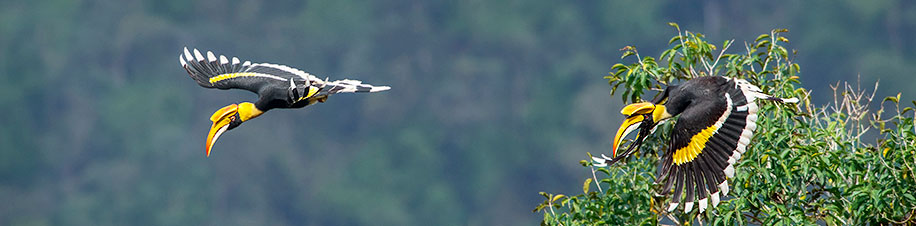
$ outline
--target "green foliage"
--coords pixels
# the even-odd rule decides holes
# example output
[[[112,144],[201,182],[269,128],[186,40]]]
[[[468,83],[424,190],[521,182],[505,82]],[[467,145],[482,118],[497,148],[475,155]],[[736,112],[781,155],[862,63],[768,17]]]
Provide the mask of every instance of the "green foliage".
[[[915,5],[906,0],[866,1],[694,1],[444,1],[396,0],[377,3],[363,0],[257,1],[221,0],[138,0],[132,1],[0,0],[0,107],[4,110],[0,125],[0,225],[532,225],[542,220],[541,214],[528,212],[540,199],[535,192],[578,190],[586,176],[575,163],[583,153],[607,148],[606,134],[618,116],[607,102],[605,85],[596,81],[614,62],[622,43],[639,43],[639,55],[655,57],[661,67],[670,67],[658,54],[670,39],[663,18],[677,18],[683,27],[701,27],[711,40],[740,36],[730,52],[776,23],[792,28],[792,48],[805,50],[794,59],[805,64],[805,89],[827,89],[824,78],[850,80],[861,71],[863,83],[881,79],[883,90],[905,90],[916,85],[911,77],[916,68]],[[224,135],[211,158],[204,158],[202,149],[212,112],[228,104],[256,99],[250,92],[203,89],[190,81],[176,59],[182,46],[236,56],[245,60],[286,64],[329,79],[350,78],[394,87],[390,92],[370,95],[342,95],[313,108],[274,111]],[[630,181],[637,171],[619,169],[611,171]],[[610,189],[605,182],[602,190],[626,191],[627,183]],[[916,99],[916,92],[903,92],[902,99]],[[813,98],[821,104],[830,95]],[[651,181],[651,170],[640,179]],[[593,180],[589,192],[599,192]],[[879,90],[877,96],[897,95]],[[647,160],[634,157],[629,164]]]
[[[876,112],[868,110],[875,94],[847,84],[833,86],[834,102],[826,106],[813,106],[810,101],[810,91],[800,87],[799,76],[800,66],[792,62],[793,55],[783,45],[790,41],[781,35],[788,30],[776,30],[745,43],[743,54],[725,53],[735,41],[725,41],[720,47],[707,42],[702,34],[681,31],[677,24],[670,23],[678,32],[658,59],[640,56],[635,48],[628,46],[622,49],[624,59],[635,55],[635,62],[615,64],[607,77],[614,93],[621,85],[625,90],[621,98],[635,102],[647,91],[660,90],[665,85],[707,75],[717,75],[742,78],[760,87],[765,93],[779,97],[797,97],[803,101],[796,105],[762,104],[755,138],[736,168],[736,177],[729,180],[733,195],[705,213],[666,212],[667,197],[656,197],[654,180],[657,159],[664,149],[663,145],[643,145],[641,152],[627,162],[599,169],[583,159],[582,165],[593,172],[585,181],[582,194],[572,196],[542,193],[547,199],[534,210],[544,212],[543,225],[622,225],[711,223],[717,225],[753,224],[768,225],[811,225],[912,224],[916,223],[916,177],[916,126],[913,109],[900,101],[900,95],[884,98]],[[650,136],[646,144],[663,144],[673,122],[661,124],[655,134]]]

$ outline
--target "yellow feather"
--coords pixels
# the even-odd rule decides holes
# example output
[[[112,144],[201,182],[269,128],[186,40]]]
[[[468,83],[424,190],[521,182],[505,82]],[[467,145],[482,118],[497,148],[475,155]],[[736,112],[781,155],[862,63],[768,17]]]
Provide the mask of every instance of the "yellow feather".
[[[674,164],[680,165],[684,163],[689,162],[696,158],[702,151],[710,137],[714,134],[717,129],[716,126],[710,126],[701,131],[697,134],[692,137],[691,138],[687,146],[679,149],[675,151],[674,158]]]
[[[239,77],[260,76],[258,73],[231,73],[229,74],[224,74],[210,78],[209,81],[211,84],[224,80]]]

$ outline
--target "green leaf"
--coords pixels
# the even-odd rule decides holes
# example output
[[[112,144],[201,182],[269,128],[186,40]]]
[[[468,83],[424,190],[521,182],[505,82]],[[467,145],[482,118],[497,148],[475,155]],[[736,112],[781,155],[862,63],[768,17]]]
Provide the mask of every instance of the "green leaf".
[[[683,37],[680,36],[675,36],[671,38],[668,43],[670,45],[678,41]]]
[[[592,183],[592,178],[587,178],[584,183],[583,188],[583,193],[586,194],[589,192],[591,181]]]
[[[777,37],[777,41],[786,42],[784,43],[789,43],[789,40],[787,38],[780,36],[781,37]]]
[[[770,45],[770,41],[768,40],[762,40],[764,41],[757,42],[757,44],[753,47],[758,48],[762,48],[768,45],[769,43]]]
[[[623,59],[627,57],[628,56],[634,55],[636,53],[632,51],[625,51],[623,55],[622,53],[621,59]]]
[[[606,175],[610,175],[610,172],[606,169],[608,168],[599,168],[595,171],[600,172],[601,172],[605,174]]]
[[[610,68],[613,70],[622,70],[626,69],[626,65],[625,65],[621,63],[617,63],[615,64]]]
[[[884,102],[891,101],[895,103],[898,103],[898,97],[890,96],[889,96],[883,99],[885,100],[881,101]]]
[[[781,46],[777,46],[775,49],[778,55],[784,58],[788,58],[788,54],[787,50],[783,47]]]
[[[675,54],[676,51],[672,49],[670,49],[663,51],[663,52],[660,56],[661,59],[667,59],[672,58]],[[669,63],[671,63],[670,61],[669,59]]]
[[[551,204],[552,203],[556,204],[557,201],[561,199],[566,197],[566,196],[562,194],[558,194],[554,196],[553,196],[551,200]]]
[[[768,34],[763,34],[761,35],[756,38],[754,42],[758,42],[758,44],[761,40],[769,38],[771,36]]]
[[[538,205],[537,205],[535,209],[531,212],[538,212],[547,207],[547,204],[543,203],[542,203]]]
[[[674,27],[679,30],[680,29],[678,24],[673,22],[669,22],[668,25]]]
[[[916,202],[916,197],[913,196],[915,195],[908,193],[904,193],[903,196],[910,202]]]

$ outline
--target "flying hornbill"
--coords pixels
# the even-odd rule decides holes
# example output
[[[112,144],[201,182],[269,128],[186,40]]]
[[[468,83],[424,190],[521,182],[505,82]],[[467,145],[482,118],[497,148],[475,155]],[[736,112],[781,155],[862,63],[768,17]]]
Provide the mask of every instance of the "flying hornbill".
[[[297,69],[282,65],[263,63],[240,62],[238,58],[232,56],[231,61],[225,56],[220,54],[218,58],[212,52],[208,51],[205,58],[197,49],[193,49],[193,56],[186,47],[179,58],[180,63],[194,81],[201,86],[207,88],[230,89],[242,89],[257,93],[260,97],[256,103],[244,102],[226,106],[215,112],[209,119],[213,122],[206,141],[206,155],[209,156],[212,147],[222,133],[237,127],[242,123],[257,117],[269,110],[276,108],[301,108],[319,102],[325,102],[330,94],[360,92],[378,92],[391,89],[387,86],[374,86],[367,84],[362,84],[361,81],[344,79],[331,82]]]
[[[660,168],[655,183],[662,185],[660,195],[666,196],[674,185],[673,195],[668,211],[674,211],[682,199],[682,191],[687,190],[684,199],[684,213],[691,211],[696,199],[699,205],[699,211],[703,212],[707,207],[707,197],[714,208],[719,202],[721,197],[726,197],[729,188],[725,178],[733,178],[735,171],[734,166],[746,149],[756,128],[758,106],[754,101],[760,99],[791,103],[798,102],[796,98],[782,99],[763,94],[759,87],[753,85],[742,79],[712,76],[694,78],[679,85],[668,86],[654,101],[630,104],[622,109],[621,113],[627,116],[613,140],[612,156],[593,157],[595,167],[603,167],[627,157],[640,147],[643,141],[655,128],[661,122],[675,116],[679,116],[671,132],[667,150],[659,159]],[[618,155],[618,147],[624,137],[637,129],[641,131],[623,154]]]

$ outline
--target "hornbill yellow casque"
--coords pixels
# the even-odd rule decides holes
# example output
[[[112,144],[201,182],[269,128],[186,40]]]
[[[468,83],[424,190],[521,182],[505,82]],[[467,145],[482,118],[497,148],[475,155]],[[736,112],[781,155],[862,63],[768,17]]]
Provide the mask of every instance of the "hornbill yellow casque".
[[[763,94],[759,88],[742,79],[709,76],[696,78],[677,85],[668,86],[653,102],[634,103],[623,108],[621,112],[626,118],[616,134],[612,148],[612,157],[602,156],[593,158],[595,166],[602,167],[616,162],[632,154],[659,123],[675,116],[679,116],[671,132],[667,150],[660,158],[658,175],[655,183],[661,185],[659,194],[664,196],[673,190],[673,194],[668,211],[673,211],[678,207],[680,202],[684,201],[684,212],[691,212],[696,201],[700,212],[704,212],[708,205],[716,206],[722,197],[726,197],[729,189],[726,178],[733,178],[735,171],[734,166],[746,149],[756,128],[758,106],[754,101],[758,99],[792,103],[797,102],[796,98],[782,99]],[[638,136],[623,153],[618,156],[618,147],[625,136],[639,128]],[[685,189],[686,195],[681,197]]]
[[[389,86],[375,86],[364,84],[360,81],[347,79],[334,81],[322,80],[315,76],[297,69],[282,65],[263,63],[240,62],[235,56],[230,59],[222,55],[217,56],[208,50],[206,57],[196,49],[192,52],[185,48],[179,58],[180,63],[194,81],[201,86],[207,88],[230,89],[243,89],[259,94],[259,99],[255,103],[245,102],[226,106],[215,112],[209,119],[213,122],[206,141],[206,155],[209,156],[212,146],[223,133],[237,127],[242,123],[257,117],[269,110],[276,108],[301,108],[319,102],[325,102],[330,94],[360,92],[376,92],[388,90]]]

